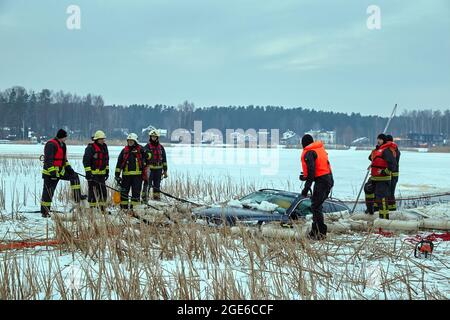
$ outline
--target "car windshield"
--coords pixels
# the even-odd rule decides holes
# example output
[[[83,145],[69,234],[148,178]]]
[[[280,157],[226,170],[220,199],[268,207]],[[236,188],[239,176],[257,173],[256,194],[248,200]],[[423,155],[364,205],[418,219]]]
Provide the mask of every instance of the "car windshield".
[[[278,213],[285,214],[287,209],[290,207],[296,198],[296,195],[282,194],[277,192],[263,191],[257,191],[246,196],[240,199],[241,202],[250,203],[257,203],[259,204],[264,201],[278,205],[278,208],[275,209]]]

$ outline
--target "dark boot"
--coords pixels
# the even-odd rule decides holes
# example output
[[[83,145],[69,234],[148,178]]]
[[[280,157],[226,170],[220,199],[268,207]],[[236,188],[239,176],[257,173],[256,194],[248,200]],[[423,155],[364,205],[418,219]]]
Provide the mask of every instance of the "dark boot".
[[[327,227],[325,224],[321,224],[319,227],[317,223],[313,223],[312,226],[312,228],[308,236],[309,239],[314,240],[322,240],[326,239]]]
[[[154,192],[153,195],[153,200],[158,201],[162,200],[161,199],[160,194],[159,192]]]

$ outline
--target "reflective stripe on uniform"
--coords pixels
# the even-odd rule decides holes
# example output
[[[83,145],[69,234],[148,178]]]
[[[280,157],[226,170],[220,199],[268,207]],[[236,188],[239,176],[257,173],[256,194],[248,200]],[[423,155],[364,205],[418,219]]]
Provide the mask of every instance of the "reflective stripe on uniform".
[[[56,171],[56,177],[60,177],[64,175],[65,171],[64,167],[63,169],[62,167],[61,172],[59,172],[60,167],[50,167],[50,168],[42,170],[42,174],[46,175],[51,176],[51,172]]]
[[[122,175],[123,174],[125,176],[137,175],[141,175],[142,173],[142,171],[141,170],[138,170],[134,171],[123,171]]]
[[[395,177],[399,177],[399,172],[392,172],[392,176]]]
[[[369,178],[373,181],[391,181],[391,176],[389,175],[387,176],[372,176]]]
[[[76,185],[71,185],[71,189],[74,190],[82,189],[80,188],[82,187],[78,184],[74,184]]]
[[[389,211],[385,210],[380,210],[379,213],[379,218],[381,219],[385,219],[389,220]]]
[[[375,194],[371,193],[373,194],[367,194],[365,195],[366,199],[374,199],[375,198]]]
[[[98,169],[94,170],[92,172],[93,175],[106,175],[107,171],[107,169],[102,170]]]
[[[383,198],[381,200],[381,207],[379,211],[379,217],[382,219],[389,219],[389,211],[386,205],[386,200],[387,199]]]
[[[41,205],[46,207],[50,207],[52,203],[53,202],[47,202],[41,201]]]

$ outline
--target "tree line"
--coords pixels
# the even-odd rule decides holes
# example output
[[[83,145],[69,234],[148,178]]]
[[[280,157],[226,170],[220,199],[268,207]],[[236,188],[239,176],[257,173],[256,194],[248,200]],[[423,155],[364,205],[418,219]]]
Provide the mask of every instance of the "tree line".
[[[202,121],[203,130],[211,128],[219,129],[225,135],[225,129],[279,129],[280,134],[289,129],[300,135],[307,131],[320,129],[336,131],[336,143],[348,145],[358,137],[368,137],[373,143],[378,133],[382,131],[388,119],[377,115],[364,116],[359,113],[346,113],[327,111],[319,111],[305,107],[287,108],[280,106],[213,106],[197,108],[192,102],[186,101],[176,106],[158,104],[152,105],[133,104],[128,106],[118,105],[105,105],[102,96],[90,94],[84,96],[46,89],[37,92],[18,86],[0,91],[0,111],[1,139],[27,139],[30,132],[37,137],[52,137],[59,128],[64,128],[70,131],[72,139],[89,139],[97,129],[103,129],[110,138],[123,139],[127,133],[134,132],[143,137],[143,129],[152,126],[168,130],[169,136],[172,131],[179,128],[193,130],[195,120]],[[404,136],[410,132],[442,134],[448,137],[450,129],[450,109],[443,111],[437,110],[420,110],[404,111],[393,119],[390,126],[390,132],[395,136]]]

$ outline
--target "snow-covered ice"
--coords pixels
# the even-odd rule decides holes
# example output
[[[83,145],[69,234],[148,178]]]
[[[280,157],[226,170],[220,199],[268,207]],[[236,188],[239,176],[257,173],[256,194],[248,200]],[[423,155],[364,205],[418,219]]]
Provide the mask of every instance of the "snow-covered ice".
[[[392,238],[371,235],[368,240],[363,234],[347,234],[332,237],[330,242],[326,242],[327,250],[336,250],[336,255],[315,261],[316,265],[303,266],[313,280],[318,268],[323,272],[316,282],[305,283],[306,288],[315,286],[315,297],[312,292],[309,298],[384,299],[427,298],[419,284],[426,283],[428,293],[439,292],[443,297],[450,298],[449,286],[450,242],[437,241],[433,259],[420,261],[413,258],[413,245],[405,241],[412,235],[402,234]],[[197,148],[182,146],[167,148],[171,178],[188,173],[191,177],[202,176],[219,183],[225,180],[238,184],[244,181],[254,181],[256,188],[274,188],[299,191],[300,150],[288,149],[271,149]],[[43,219],[36,213],[14,213],[19,209],[38,209],[42,184],[40,155],[43,150],[43,145],[0,145],[0,204],[5,205],[0,220],[0,241],[44,240],[55,238],[54,220]],[[15,251],[0,252],[1,261],[18,261],[24,270],[37,265],[44,274],[50,274],[56,281],[50,285],[60,288],[61,286],[83,288],[87,277],[93,281],[98,270],[105,267],[112,279],[117,275],[117,257],[105,256],[103,261],[87,258],[82,252],[66,252],[50,248],[32,248]],[[252,278],[247,271],[249,260],[249,251],[243,247],[241,251],[225,250],[223,254],[234,258],[225,263],[221,261],[186,260],[187,254],[162,259],[153,266],[153,271],[164,280],[168,290],[176,290],[176,283],[185,273],[187,264],[193,266],[194,274],[186,274],[199,282],[202,293],[196,298],[214,298],[212,292],[215,282],[226,279],[238,282],[246,298],[251,297]],[[403,152],[398,196],[450,191],[450,177],[447,173],[450,154]],[[365,174],[368,163],[366,151],[342,150],[329,150],[335,180],[334,197],[353,199]],[[276,288],[278,279],[274,274],[284,275],[295,280],[295,268],[287,266],[281,268],[267,261],[260,265],[257,273],[268,288]],[[450,218],[450,204],[441,203],[415,209],[423,214],[436,218]],[[76,170],[83,173],[81,159],[85,146],[68,146],[69,160]],[[97,297],[91,292],[84,292],[84,298],[124,298],[117,291],[105,289],[109,286],[105,283],[101,296]],[[352,292],[354,284],[347,283],[349,275],[363,274],[360,291]],[[140,285],[148,289],[148,271],[138,270]],[[132,270],[128,270],[125,263],[119,267],[124,280],[135,276]],[[122,147],[110,147],[112,169]],[[375,241],[380,247],[380,252],[374,252],[364,248],[367,241]],[[296,299],[304,297],[298,292],[288,287],[285,298]],[[272,211],[276,205],[268,203],[257,204],[257,209]],[[57,290],[49,297],[43,292],[36,298],[61,298],[61,290]],[[406,276],[410,277],[413,287],[407,289],[400,279]],[[54,200],[58,206],[67,205],[57,193]],[[351,248],[342,248],[337,240],[352,243]],[[312,247],[319,252],[324,249],[322,244],[313,242]],[[68,183],[60,183],[58,190],[69,191]],[[391,249],[398,247],[403,248],[397,257]],[[238,200],[230,200],[229,205],[242,206]],[[129,249],[125,242],[118,242],[125,252]],[[263,246],[260,252],[269,255],[268,249]],[[152,254],[157,256],[162,253],[156,249]],[[87,184],[82,180],[83,189]],[[387,250],[390,255],[382,255]],[[345,263],[351,258],[351,263]],[[212,278],[211,272],[216,272]]]

